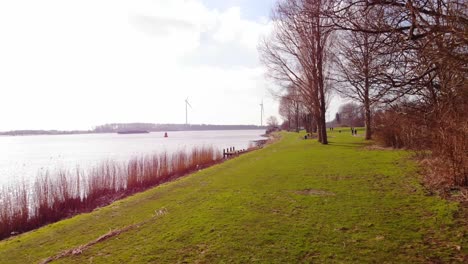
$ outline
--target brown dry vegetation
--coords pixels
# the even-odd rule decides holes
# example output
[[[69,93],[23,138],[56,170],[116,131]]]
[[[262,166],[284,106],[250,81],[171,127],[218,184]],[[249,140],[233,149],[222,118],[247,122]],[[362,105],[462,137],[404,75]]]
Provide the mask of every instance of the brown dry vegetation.
[[[443,118],[435,118],[428,115],[423,117],[416,113],[411,113],[411,109],[394,108],[376,115],[375,139],[382,145],[397,148],[404,148],[415,150],[423,165],[426,183],[430,186],[440,190],[447,190],[455,186],[462,187],[468,185],[468,121],[466,117],[461,118],[464,114],[458,118],[451,116],[446,116]]]
[[[31,187],[25,183],[11,187],[3,187],[0,191],[0,239],[28,231],[59,220],[109,204],[114,201],[176,178],[195,170],[214,164],[222,158],[221,153],[210,147],[193,148],[190,152],[178,151],[171,155],[164,153],[132,158],[128,163],[120,163],[109,161],[105,162],[93,168],[86,174],[79,169],[74,172],[60,171],[54,174],[46,173],[37,177]]]

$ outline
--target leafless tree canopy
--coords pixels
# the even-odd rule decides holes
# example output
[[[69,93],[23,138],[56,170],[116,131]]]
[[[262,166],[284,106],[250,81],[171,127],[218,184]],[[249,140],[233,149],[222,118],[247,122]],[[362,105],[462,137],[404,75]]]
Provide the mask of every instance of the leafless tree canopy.
[[[332,78],[335,90],[343,97],[350,99],[360,104],[365,112],[366,140],[372,139],[372,110],[376,105],[384,100],[392,98],[390,95],[393,87],[386,82],[384,75],[391,67],[392,56],[386,44],[386,36],[382,34],[375,34],[363,31],[341,30],[337,29],[339,40],[335,46],[334,59],[335,72]],[[355,24],[363,27],[369,24],[383,19],[383,9],[369,9],[362,7],[356,11],[360,16],[356,18]]]
[[[328,84],[327,80],[330,72],[329,54],[333,32],[332,21],[329,17],[321,15],[333,6],[333,1],[321,0],[288,0],[279,2],[273,12],[273,19],[275,23],[275,29],[271,37],[266,39],[259,48],[263,64],[267,67],[270,77],[283,87],[294,87],[303,99],[304,104],[317,122],[319,141],[324,144],[328,144],[325,121]]]
[[[294,87],[303,100],[304,104],[317,122],[319,139],[322,143],[327,144],[325,124],[326,98],[328,90],[332,88],[348,98],[352,99],[363,107],[366,116],[367,138],[371,138],[373,129],[376,139],[389,145],[425,150],[446,172],[436,180],[437,184],[468,185],[468,91],[467,87],[468,57],[468,6],[466,0],[281,0],[274,10],[273,17],[276,27],[271,37],[265,40],[260,48],[262,61],[269,71],[269,76],[283,87]]]
[[[382,110],[378,113],[376,129],[377,135],[381,140],[395,146],[429,150],[445,172],[435,179],[436,184],[468,185],[468,121],[467,117],[468,109],[467,69],[468,63],[468,31],[467,2],[462,0],[451,0],[447,1],[433,0],[392,1],[384,0],[351,1],[344,0],[335,2],[334,11],[329,14],[333,19],[336,28],[349,34],[369,35],[379,40],[378,44],[383,46],[379,56],[390,56],[390,63],[387,68],[377,71],[380,90],[390,84],[389,89],[384,89],[386,97],[378,99],[385,103]],[[381,13],[381,19],[371,19],[361,24],[360,13],[363,9],[368,15],[373,12]],[[345,70],[349,71],[349,66],[344,66]]]
[[[274,116],[269,116],[267,120],[267,124],[269,128],[275,128],[279,126],[279,123],[276,117]]]

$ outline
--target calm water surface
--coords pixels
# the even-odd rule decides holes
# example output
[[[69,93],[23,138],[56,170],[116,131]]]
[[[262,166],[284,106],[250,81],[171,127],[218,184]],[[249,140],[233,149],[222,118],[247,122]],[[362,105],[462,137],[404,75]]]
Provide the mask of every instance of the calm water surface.
[[[28,181],[36,177],[39,173],[47,171],[53,172],[60,169],[71,170],[78,168],[85,170],[107,160],[122,161],[127,161],[133,157],[147,154],[158,153],[166,151],[170,153],[180,150],[189,150],[194,147],[201,146],[212,146],[220,151],[224,148],[233,147],[237,149],[243,149],[248,147],[252,140],[265,139],[259,136],[265,132],[261,130],[234,130],[232,131],[188,131],[168,132],[169,137],[164,139],[164,132],[156,132],[148,134],[132,134],[128,135],[108,134],[68,135],[46,136],[20,136],[14,137],[0,136],[0,186],[24,180]]]

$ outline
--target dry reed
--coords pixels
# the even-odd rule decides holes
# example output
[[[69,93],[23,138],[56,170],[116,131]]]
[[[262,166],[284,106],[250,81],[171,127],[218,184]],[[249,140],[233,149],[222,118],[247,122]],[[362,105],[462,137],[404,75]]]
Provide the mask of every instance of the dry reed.
[[[1,187],[0,192],[0,239],[2,239],[40,227],[83,212],[88,212],[98,207],[107,205],[118,199],[131,195],[184,175],[188,173],[214,164],[223,158],[221,153],[210,147],[193,148],[190,152],[178,151],[169,156],[166,152],[133,158],[129,162],[121,163],[110,161],[104,162],[85,173],[81,170],[77,169],[73,172],[61,170],[53,174],[46,172],[36,178],[34,183],[30,186],[24,182],[15,186]]]

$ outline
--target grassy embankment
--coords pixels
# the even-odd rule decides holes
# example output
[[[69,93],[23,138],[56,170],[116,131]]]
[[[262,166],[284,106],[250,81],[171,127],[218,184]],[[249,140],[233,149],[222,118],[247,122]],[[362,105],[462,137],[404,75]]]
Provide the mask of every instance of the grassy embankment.
[[[135,262],[173,263],[178,262],[202,262],[206,263],[229,262],[295,263],[300,262],[386,262],[403,263],[426,262],[463,262],[462,258],[467,252],[466,224],[454,217],[459,205],[426,194],[418,179],[414,163],[406,161],[408,154],[401,151],[365,150],[362,137],[352,137],[348,130],[340,134],[336,128],[331,134],[329,147],[320,145],[314,140],[303,140],[295,133],[283,134],[283,139],[263,149],[196,173],[192,175],[133,196],[91,213],[82,215],[0,242],[0,263],[33,263],[88,243],[105,234],[113,236],[82,249],[82,253],[62,258],[56,262],[126,263]]]

